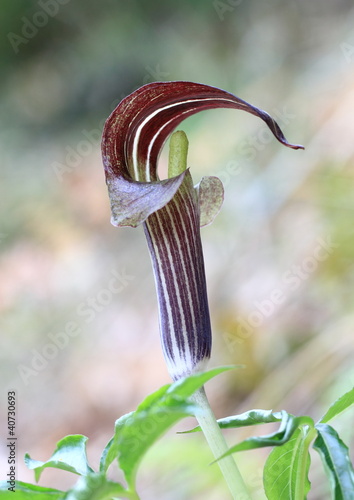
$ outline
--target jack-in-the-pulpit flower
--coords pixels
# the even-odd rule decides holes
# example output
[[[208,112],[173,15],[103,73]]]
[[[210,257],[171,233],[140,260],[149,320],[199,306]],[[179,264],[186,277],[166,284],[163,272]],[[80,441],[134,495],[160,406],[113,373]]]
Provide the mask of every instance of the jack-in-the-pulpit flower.
[[[200,226],[210,224],[219,210],[223,200],[223,188],[220,180],[215,177],[204,177],[198,186],[194,187],[190,173],[183,165],[187,147],[183,136],[177,138],[176,148],[186,149],[176,156],[182,158],[180,166],[173,167],[168,179],[158,180],[157,163],[160,152],[167,138],[183,119],[200,111],[213,108],[232,108],[246,111],[262,119],[281,143],[296,150],[303,146],[289,144],[275,121],[265,112],[225,91],[205,85],[181,81],[151,83],[140,88],[122,100],[107,120],[104,128],[102,144],[103,160],[111,204],[112,224],[118,226],[136,226],[143,224],[153,265],[158,298],[162,346],[170,375],[174,380],[204,369],[211,352],[211,331],[203,257],[200,234]]]

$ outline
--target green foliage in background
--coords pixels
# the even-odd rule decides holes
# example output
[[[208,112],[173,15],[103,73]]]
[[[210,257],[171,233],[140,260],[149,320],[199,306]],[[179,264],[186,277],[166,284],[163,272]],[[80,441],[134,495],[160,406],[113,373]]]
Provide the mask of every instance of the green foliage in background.
[[[186,416],[196,415],[202,409],[189,401],[192,394],[212,378],[231,367],[224,367],[184,378],[173,384],[166,385],[147,397],[135,411],[123,416],[116,421],[114,435],[102,453],[99,472],[95,472],[87,463],[86,448],[87,437],[80,435],[67,436],[58,442],[53,455],[45,462],[33,460],[27,453],[25,459],[27,467],[34,470],[36,482],[40,479],[42,471],[48,467],[65,470],[81,476],[76,485],[67,492],[50,489],[17,481],[11,486],[9,481],[0,483],[0,498],[11,499],[14,491],[19,500],[43,499],[64,500],[108,500],[116,498],[125,498],[135,500],[140,498],[136,489],[136,476],[140,462],[150,447],[173,425]],[[309,449],[310,445],[320,454],[331,488],[333,500],[354,500],[354,472],[347,448],[335,430],[328,422],[347,410],[354,402],[354,388],[335,402],[317,424],[308,416],[296,417],[284,411],[278,412],[258,409],[218,420],[219,427],[223,429],[237,428],[279,422],[279,429],[271,434],[249,438],[231,447],[225,455],[247,450],[265,447],[273,447],[265,464],[263,477],[265,494],[268,500],[304,500],[311,488],[308,476],[310,465]],[[127,483],[127,487],[108,479],[106,475],[111,464],[116,461],[123,472]],[[201,429],[197,427],[188,432],[195,432]]]

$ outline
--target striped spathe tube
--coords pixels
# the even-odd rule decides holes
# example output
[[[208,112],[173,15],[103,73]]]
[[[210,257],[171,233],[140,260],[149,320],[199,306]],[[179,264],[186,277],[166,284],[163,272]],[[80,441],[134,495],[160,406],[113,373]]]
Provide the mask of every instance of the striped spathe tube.
[[[246,111],[262,119],[281,143],[296,150],[303,147],[288,143],[276,122],[265,112],[227,92],[210,86],[189,82],[151,82],[124,98],[106,121],[102,141],[102,156],[110,199],[113,225],[134,227],[143,224],[153,265],[158,300],[162,346],[170,375],[174,380],[204,369],[211,352],[211,331],[203,256],[199,227],[211,223],[221,207],[223,199],[222,183],[215,177],[204,177],[198,186],[194,187],[190,171],[183,168],[169,174],[169,179],[159,180],[157,173],[157,163],[160,152],[167,138],[183,119],[200,111],[213,108],[232,108]]]
[[[170,375],[174,380],[192,373],[205,367],[205,362],[209,359],[211,351],[211,329],[206,286],[203,255],[200,234],[200,216],[198,195],[193,185],[191,174],[187,172],[179,189],[172,199],[165,206],[148,217],[144,224],[145,231],[153,266],[158,298],[160,322],[161,340],[166,361]]]

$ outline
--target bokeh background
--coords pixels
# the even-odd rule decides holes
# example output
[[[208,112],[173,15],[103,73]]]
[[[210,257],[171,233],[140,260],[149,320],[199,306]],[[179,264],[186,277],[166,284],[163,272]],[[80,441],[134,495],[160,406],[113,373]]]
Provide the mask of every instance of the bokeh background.
[[[196,184],[203,174],[219,175],[227,190],[223,209],[213,225],[202,230],[214,337],[212,366],[243,363],[246,368],[223,375],[206,386],[217,417],[238,413],[253,408],[282,409],[319,419],[329,404],[354,384],[353,289],[353,213],[354,7],[350,0],[209,0],[181,1],[57,0],[4,0],[1,5],[0,80],[1,206],[0,221],[1,395],[1,436],[5,437],[7,390],[17,390],[18,479],[33,482],[33,474],[24,467],[23,456],[27,450],[34,459],[47,460],[61,436],[80,432],[89,437],[88,456],[94,469],[98,464],[100,452],[112,435],[115,419],[134,408],[146,395],[169,381],[159,343],[157,307],[150,263],[142,229],[119,229],[112,227],[99,146],[103,123],[118,101],[143,84],[158,80],[190,80],[221,87],[268,111],[276,118],[290,141],[306,145],[305,151],[289,151],[271,138],[264,124],[251,115],[229,110],[206,111],[182,123],[190,141],[189,162]],[[191,419],[174,428],[147,454],[138,477],[142,499],[214,499],[229,498],[216,466],[209,467],[211,456],[200,435],[180,436],[175,431],[194,425]],[[256,500],[262,499],[262,469],[268,450],[241,454],[237,459]],[[327,484],[318,457],[313,455],[311,500],[329,498]],[[77,480],[69,472],[45,470],[39,484],[66,489]],[[348,444],[354,445],[353,413],[337,419],[335,426]],[[245,430],[228,432],[227,438],[233,444],[250,434]],[[1,441],[1,470],[7,470],[5,447]],[[165,148],[160,161],[162,173],[168,156]],[[112,292],[112,282],[121,284],[120,292]]]

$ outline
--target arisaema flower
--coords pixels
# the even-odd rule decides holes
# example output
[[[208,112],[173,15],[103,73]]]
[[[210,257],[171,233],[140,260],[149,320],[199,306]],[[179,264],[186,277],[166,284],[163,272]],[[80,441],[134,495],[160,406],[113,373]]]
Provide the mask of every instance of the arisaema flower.
[[[190,172],[185,168],[187,144],[183,132],[175,138],[175,144],[172,148],[171,168],[168,179],[159,180],[157,170],[158,157],[165,141],[182,120],[200,111],[215,108],[231,108],[245,111],[262,119],[281,143],[296,150],[303,146],[289,144],[275,121],[265,112],[225,91],[205,85],[181,81],[151,83],[140,88],[122,100],[106,122],[103,134],[102,146],[103,160],[111,204],[112,224],[116,226],[134,226],[143,225],[152,261],[157,291],[162,345],[169,372],[174,380],[204,369],[211,352],[211,331],[203,257],[199,227],[211,223],[219,210],[223,200],[223,189],[221,181],[215,177],[203,177],[198,186],[194,187]],[[173,148],[183,150],[175,152]]]

